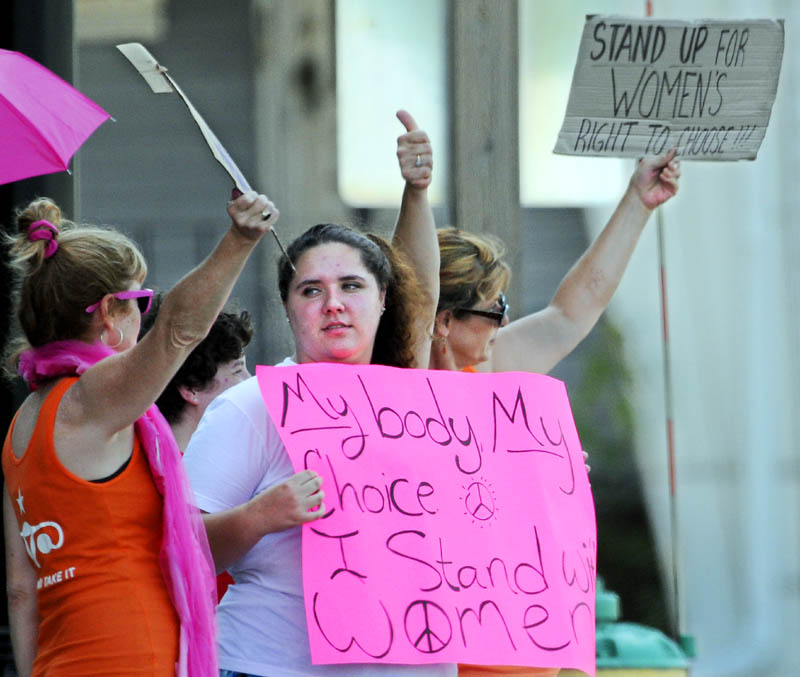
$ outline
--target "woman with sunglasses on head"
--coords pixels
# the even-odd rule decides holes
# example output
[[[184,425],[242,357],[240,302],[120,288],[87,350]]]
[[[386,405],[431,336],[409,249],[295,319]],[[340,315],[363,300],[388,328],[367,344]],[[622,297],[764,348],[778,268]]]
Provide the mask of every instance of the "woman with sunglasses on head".
[[[542,310],[510,322],[505,294],[510,280],[510,268],[503,259],[504,247],[496,238],[454,229],[438,230],[440,254],[440,291],[429,368],[476,372],[526,371],[546,374],[576,347],[596,323],[610,301],[651,212],[677,193],[680,169],[673,150],[660,157],[640,159],[624,195],[604,230],[565,276],[550,304]],[[558,674],[558,669],[549,668],[459,665],[459,676],[466,677],[494,674],[506,674],[548,677]]]
[[[256,377],[224,392],[211,403],[191,440],[184,458],[199,507],[208,513],[204,519],[218,569],[229,568],[234,580],[219,605],[220,663],[222,677],[260,676],[295,677],[310,675],[369,677],[380,675],[445,677],[455,675],[455,665],[426,665],[366,664],[312,665],[303,599],[301,563],[301,525],[325,514],[320,476],[308,470],[294,474],[289,457],[265,408]],[[396,248],[379,239],[337,224],[316,224],[290,244],[279,264],[279,291],[295,342],[295,354],[280,365],[328,362],[355,364],[376,363],[399,367],[426,366],[438,287],[438,254],[433,220],[426,193],[431,175],[430,145],[427,136],[406,112],[397,113],[407,130],[398,140],[398,157],[406,185],[399,219],[406,239]],[[403,249],[420,265],[420,281],[397,250]]]
[[[16,303],[24,350],[17,353],[18,370],[33,390],[16,413],[3,448],[5,541],[11,639],[19,675],[215,675],[214,579],[200,514],[190,512],[191,497],[174,437],[153,403],[182,362],[207,333],[255,246],[277,220],[278,212],[266,196],[247,193],[227,205],[232,224],[210,256],[171,290],[151,331],[137,343],[142,314],[148,311],[153,291],[141,288],[148,268],[135,243],[114,230],[74,224],[47,197],[35,200],[16,215],[17,236],[5,236],[19,280]]]

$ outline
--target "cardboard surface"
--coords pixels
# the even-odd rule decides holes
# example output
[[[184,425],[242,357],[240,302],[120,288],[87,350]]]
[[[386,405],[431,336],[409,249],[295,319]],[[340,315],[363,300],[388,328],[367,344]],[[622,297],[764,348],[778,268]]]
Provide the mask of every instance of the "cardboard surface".
[[[561,154],[624,157],[656,156],[676,146],[680,159],[709,160],[755,159],[767,128],[776,93],[783,53],[784,33],[783,20],[752,20],[735,22],[715,20],[673,21],[606,16],[589,16],[585,23],[564,122],[553,152]]]

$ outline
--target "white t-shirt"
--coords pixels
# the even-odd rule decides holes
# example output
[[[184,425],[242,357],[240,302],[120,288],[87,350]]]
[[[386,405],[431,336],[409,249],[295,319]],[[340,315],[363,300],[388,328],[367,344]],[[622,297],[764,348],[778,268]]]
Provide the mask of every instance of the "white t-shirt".
[[[301,527],[297,527],[266,536],[229,569],[235,583],[229,587],[218,608],[220,668],[270,677],[339,676],[369,677],[375,676],[442,677],[456,675],[456,666],[452,664],[409,666],[389,664],[357,664],[312,666],[303,601],[301,558]],[[184,461],[200,510],[212,513],[234,508],[295,474],[290,460],[264,405],[255,376],[223,392],[209,405],[186,450]],[[288,358],[278,366],[295,364]]]

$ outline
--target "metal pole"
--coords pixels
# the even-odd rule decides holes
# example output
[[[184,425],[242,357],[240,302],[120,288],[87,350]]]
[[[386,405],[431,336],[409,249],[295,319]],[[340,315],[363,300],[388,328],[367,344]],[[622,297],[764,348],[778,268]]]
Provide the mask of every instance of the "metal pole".
[[[671,355],[669,337],[666,268],[664,238],[663,213],[659,207],[656,212],[656,219],[658,238],[658,248],[663,339],[662,344],[667,446],[669,473],[668,477],[669,485],[670,518],[671,528],[671,549],[674,615],[673,624],[674,636],[679,639],[683,633],[684,624],[682,616],[683,610],[679,571],[680,557],[677,500],[677,487],[674,437],[673,388],[671,373]]]
[[[680,575],[679,571],[680,559],[680,544],[678,520],[676,466],[674,438],[673,391],[671,372],[671,356],[669,336],[665,249],[664,238],[663,211],[659,206],[656,211],[656,221],[658,241],[658,251],[660,282],[660,292],[662,316],[662,348],[668,462],[669,502],[670,507],[671,555],[673,594],[673,634],[679,641],[683,634],[684,625]],[[646,17],[653,17],[653,0],[646,0]]]

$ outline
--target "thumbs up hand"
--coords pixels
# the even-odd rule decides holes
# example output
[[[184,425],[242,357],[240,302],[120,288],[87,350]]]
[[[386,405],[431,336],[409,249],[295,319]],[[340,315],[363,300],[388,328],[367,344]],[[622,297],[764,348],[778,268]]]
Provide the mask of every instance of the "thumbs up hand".
[[[406,110],[399,110],[396,115],[407,131],[397,138],[397,155],[401,173],[405,181],[413,188],[421,190],[427,189],[431,182],[433,161],[431,144],[427,133],[419,128],[413,117]]]

